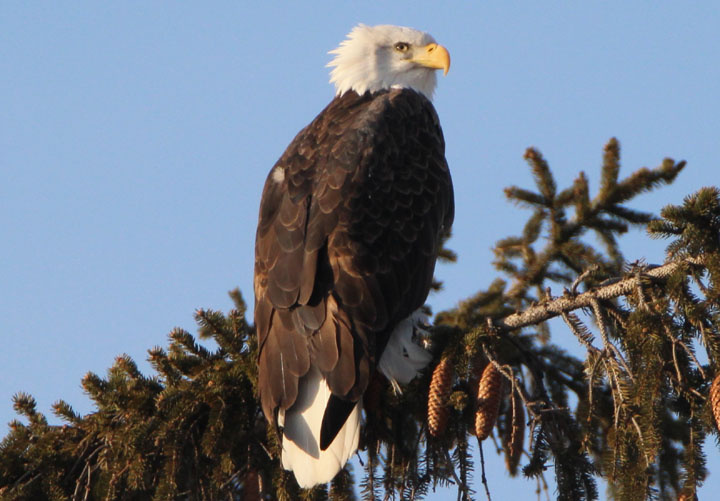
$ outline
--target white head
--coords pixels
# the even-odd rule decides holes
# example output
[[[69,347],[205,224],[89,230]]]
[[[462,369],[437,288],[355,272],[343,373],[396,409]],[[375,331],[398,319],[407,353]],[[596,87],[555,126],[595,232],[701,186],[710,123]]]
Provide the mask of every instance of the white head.
[[[360,24],[352,30],[339,47],[329,53],[336,56],[327,66],[332,67],[330,82],[335,84],[337,96],[351,90],[361,95],[368,91],[373,92],[390,88],[411,88],[431,99],[436,85],[435,69],[443,69],[446,75],[450,65],[449,52],[442,46],[437,44],[430,34],[409,28],[389,25],[381,25],[372,27]]]

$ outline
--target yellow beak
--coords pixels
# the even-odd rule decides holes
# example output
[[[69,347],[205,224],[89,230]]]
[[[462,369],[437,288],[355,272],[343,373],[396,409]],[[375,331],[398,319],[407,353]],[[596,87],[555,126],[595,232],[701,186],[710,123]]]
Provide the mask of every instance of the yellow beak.
[[[450,55],[446,48],[441,45],[435,43],[431,43],[424,47],[418,48],[417,53],[412,56],[412,61],[426,67],[436,69],[442,69],[446,76],[450,67]]]

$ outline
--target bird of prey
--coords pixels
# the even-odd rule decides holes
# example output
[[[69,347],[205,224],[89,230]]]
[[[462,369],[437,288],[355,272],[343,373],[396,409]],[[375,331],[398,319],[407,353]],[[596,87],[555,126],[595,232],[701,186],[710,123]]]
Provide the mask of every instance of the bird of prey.
[[[358,447],[362,396],[374,371],[379,370],[395,385],[408,383],[430,360],[430,354],[414,341],[413,333],[431,285],[436,259],[444,236],[448,234],[454,215],[453,193],[441,126],[431,101],[436,84],[436,69],[448,74],[450,54],[427,33],[405,27],[357,25],[332,53],[331,78],[337,93],[324,110],[296,136],[269,173],[262,192],[255,250],[255,321],[259,343],[258,386],[264,415],[282,431],[282,466],[293,471],[300,486],[307,487],[331,481]]]

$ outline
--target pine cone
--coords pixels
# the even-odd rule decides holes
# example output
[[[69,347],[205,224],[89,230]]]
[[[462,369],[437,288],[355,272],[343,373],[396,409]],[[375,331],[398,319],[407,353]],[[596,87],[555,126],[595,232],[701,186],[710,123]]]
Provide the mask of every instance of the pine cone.
[[[444,357],[436,367],[433,373],[428,395],[428,430],[431,436],[436,437],[446,428],[449,412],[448,401],[452,386],[453,368],[449,357]]]
[[[477,395],[479,383],[482,376],[482,374],[488,363],[487,357],[480,351],[471,362],[470,372],[468,380],[468,395]]]
[[[511,424],[507,431],[506,442],[506,465],[512,477],[517,474],[517,469],[521,456],[523,450],[525,434],[525,420],[524,403],[517,392],[513,392],[511,406],[512,417]]]
[[[495,365],[489,362],[484,371],[478,387],[477,400],[477,407],[475,423],[475,429],[478,441],[482,441],[488,437],[492,428],[496,421],[498,416],[502,393],[503,376],[495,366]]]
[[[710,404],[712,409],[716,424],[716,425],[720,431],[720,373],[715,378],[710,388],[709,394]]]

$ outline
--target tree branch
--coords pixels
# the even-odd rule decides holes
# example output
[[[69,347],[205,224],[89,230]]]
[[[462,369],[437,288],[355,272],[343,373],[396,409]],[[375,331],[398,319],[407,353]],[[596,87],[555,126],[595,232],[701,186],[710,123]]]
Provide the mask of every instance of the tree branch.
[[[643,278],[663,279],[669,276],[680,266],[688,264],[703,266],[703,259],[691,256],[680,260],[671,262],[661,266],[649,266],[637,274],[613,282],[606,285],[597,287],[578,295],[573,295],[568,292],[564,296],[533,306],[522,312],[513,314],[494,322],[495,327],[508,331],[516,330],[526,326],[533,325],[577,309],[586,307],[591,308],[594,302],[601,300],[606,300],[629,294],[639,286]]]

